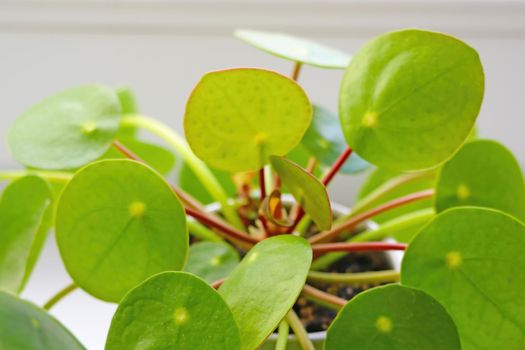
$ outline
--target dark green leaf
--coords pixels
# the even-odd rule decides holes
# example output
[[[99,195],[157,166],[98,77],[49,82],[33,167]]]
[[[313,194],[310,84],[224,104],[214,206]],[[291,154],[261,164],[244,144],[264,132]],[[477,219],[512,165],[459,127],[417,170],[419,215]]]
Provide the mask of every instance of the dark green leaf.
[[[121,302],[113,318],[105,348],[107,350],[162,349],[193,350],[201,349],[212,350],[236,350],[240,349],[239,331],[232,314],[225,302],[215,290],[200,279],[190,274],[182,272],[165,272],[152,277],[129,292]]]
[[[358,295],[345,305],[331,325],[328,330],[325,350],[357,349],[362,350],[461,350],[461,345],[456,326],[448,313],[437,301],[427,294],[419,290],[397,285],[390,285],[371,289]]]
[[[61,255],[67,270],[77,285],[94,296],[106,301],[119,302],[126,292],[150,276],[163,271],[182,269],[185,262],[188,250],[188,236],[184,209],[179,200],[164,179],[152,169],[140,163],[128,160],[104,160],[89,165],[81,169],[66,186],[60,198],[57,210],[56,225],[56,237]]]
[[[525,226],[514,218],[496,210],[480,208],[455,208],[443,212],[427,225],[412,241],[403,259],[401,280],[403,284],[419,288],[430,294],[442,304],[452,316],[458,328],[464,350],[525,349],[525,300],[522,294],[522,289],[525,284],[525,256],[522,251],[525,244]]]
[[[460,40],[440,33],[411,29],[387,33],[370,41],[352,59],[342,83],[339,105],[343,132],[350,147],[366,160],[378,166],[398,170],[417,170],[435,166],[449,159],[461,146],[470,134],[480,109],[484,90],[484,74],[477,52]]]

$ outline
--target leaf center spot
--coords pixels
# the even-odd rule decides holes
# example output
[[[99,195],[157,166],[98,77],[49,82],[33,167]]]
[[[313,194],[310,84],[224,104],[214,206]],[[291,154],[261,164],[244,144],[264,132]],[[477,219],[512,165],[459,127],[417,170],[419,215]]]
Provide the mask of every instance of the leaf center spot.
[[[378,121],[378,117],[377,113],[369,111],[370,112],[366,112],[362,119],[362,123],[364,127],[370,128],[375,127]]]
[[[263,132],[260,132],[255,135],[255,143],[258,145],[264,144],[268,137],[268,135],[267,134]]]
[[[462,257],[460,253],[456,251],[452,251],[446,254],[446,263],[449,269],[455,269],[459,267],[462,263]]]
[[[40,327],[40,321],[34,318],[31,318],[31,322],[34,327],[34,328],[39,329]]]
[[[258,253],[256,252],[254,252],[248,257],[247,262],[251,263],[255,261],[257,259],[258,255]]]
[[[84,134],[90,134],[94,132],[97,128],[97,124],[96,123],[91,121],[92,122],[87,122],[82,124],[82,130]]]
[[[178,325],[182,325],[184,324],[188,321],[189,317],[188,311],[187,309],[183,307],[178,307],[180,308],[175,309],[174,316],[173,315],[176,324]]]
[[[217,256],[213,258],[210,262],[212,266],[217,266],[219,265],[221,261],[220,257]]]
[[[460,199],[466,199],[471,196],[469,195],[471,194],[470,190],[467,185],[461,184],[457,187],[457,197]]]
[[[139,201],[135,201],[131,203],[129,207],[129,212],[131,216],[135,218],[139,218],[143,216],[146,210],[146,204],[143,202]]]
[[[393,328],[391,319],[385,316],[379,316],[376,322],[376,327],[380,332],[385,333],[389,333],[392,331],[392,327]]]

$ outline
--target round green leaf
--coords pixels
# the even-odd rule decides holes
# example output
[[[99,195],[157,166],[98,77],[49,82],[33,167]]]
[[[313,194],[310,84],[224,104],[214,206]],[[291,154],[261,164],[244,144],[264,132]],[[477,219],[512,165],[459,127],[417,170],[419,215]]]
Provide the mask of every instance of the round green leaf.
[[[112,321],[105,348],[107,350],[161,349],[194,350],[198,349],[215,350],[240,350],[239,332],[231,311],[218,293],[202,280],[190,274],[182,272],[165,272],[152,277],[129,292],[120,303]]]
[[[20,299],[11,294],[0,291],[0,349],[11,350],[31,350],[35,349],[44,350],[55,350],[59,349],[76,350],[83,350],[85,349],[66,328],[65,328],[54,318],[43,310],[29,302]]]
[[[184,209],[166,181],[152,169],[140,163],[128,160],[104,160],[89,165],[78,171],[65,188],[59,200],[56,219],[56,236],[59,250],[67,270],[77,285],[94,296],[103,300],[117,302],[133,287],[154,274],[164,271],[181,269],[185,263],[188,250],[188,236]]]
[[[476,140],[465,145],[451,160],[444,164],[439,174],[436,188],[435,203],[436,210],[439,212],[455,206],[481,206],[501,210],[515,216],[523,221],[525,217],[525,185],[519,164],[509,150],[499,143],[491,140]]]
[[[184,270],[194,274],[202,278],[207,282],[212,283],[222,278],[226,278],[238,264],[240,259],[237,251],[232,247],[226,243],[220,242],[200,242],[190,246],[189,258]]]
[[[408,247],[402,265],[401,283],[424,290],[441,303],[451,315],[457,325],[461,340],[463,350],[525,349],[525,300],[522,294],[522,289],[525,284],[525,256],[522,251],[525,244],[525,226],[514,218],[496,210],[481,208],[455,208],[443,212],[421,230]]]
[[[189,166],[184,162],[181,167],[179,172],[178,183],[182,190],[190,194],[199,201],[204,204],[209,204],[215,201],[211,196],[208,191]],[[225,171],[210,168],[210,170],[215,176],[218,181],[222,186],[228,196],[231,198],[236,194],[236,187],[231,174]]]
[[[258,347],[276,327],[295,302],[305,282],[312,258],[312,251],[307,241],[300,237],[291,235],[282,235],[266,239],[254,246],[221,286],[219,292],[231,308],[240,331],[242,350],[252,350]]]
[[[341,86],[339,105],[341,123],[348,144],[366,160],[381,167],[399,170],[414,170],[432,167],[443,162],[452,156],[466,140],[474,125],[483,99],[484,83],[484,74],[477,52],[460,40],[439,33],[417,30],[402,30],[381,35],[365,45],[351,61]]]
[[[33,106],[17,119],[8,134],[8,143],[14,157],[23,164],[32,167],[47,169],[62,169],[79,167],[100,157],[110,146],[118,129],[121,109],[119,100],[114,90],[103,86],[91,85],[72,88],[49,97]]]
[[[243,41],[257,48],[279,57],[289,60],[303,63],[321,68],[344,69],[348,66],[351,57],[345,53],[309,40],[281,33],[273,32],[267,32],[244,29],[234,31],[234,36]]]
[[[394,349],[413,350],[461,350],[461,345],[456,326],[448,313],[437,301],[427,294],[418,290],[398,285],[390,285],[371,289],[360,294],[346,304],[328,329],[325,350],[357,349],[362,350],[390,350]]]
[[[325,187],[320,181],[307,171],[300,167],[296,164],[284,158],[280,157],[272,156],[271,161],[273,168],[279,175],[282,182],[304,209],[310,216],[320,230],[326,230],[330,229],[332,222],[332,212],[327,192]]]
[[[52,197],[50,188],[46,182],[37,176],[26,176],[11,183],[5,189],[0,202],[0,289],[15,293],[21,292],[36,262],[51,226],[51,209]]]
[[[332,166],[342,152],[346,149],[347,145],[342,132],[337,116],[328,110],[322,107],[313,105],[313,117],[312,122],[306,132],[301,142],[307,149],[323,166],[328,167]],[[371,165],[354,152],[340,169],[341,173],[345,174],[357,173],[365,170]]]
[[[197,156],[211,166],[232,172],[258,170],[267,163],[269,155],[285,155],[300,142],[311,121],[312,107],[308,98],[302,88],[292,80],[275,72],[259,69],[231,69],[205,74],[193,91],[187,103],[184,123],[186,137],[190,146]]]

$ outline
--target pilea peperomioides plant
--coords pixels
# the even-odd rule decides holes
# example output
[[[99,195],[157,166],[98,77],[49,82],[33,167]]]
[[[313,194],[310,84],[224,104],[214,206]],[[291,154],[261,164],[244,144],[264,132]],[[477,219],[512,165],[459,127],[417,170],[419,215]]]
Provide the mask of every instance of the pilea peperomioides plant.
[[[0,349],[84,349],[80,342],[47,312],[76,287],[101,300],[118,304],[105,344],[107,350],[144,349],[224,350],[289,349],[519,350],[525,348],[525,300],[520,294],[525,281],[525,186],[521,170],[511,152],[495,141],[477,139],[473,129],[483,99],[484,76],[478,53],[464,42],[440,33],[418,30],[403,30],[385,34],[370,41],[351,58],[342,52],[284,34],[240,30],[234,34],[243,41],[296,64],[291,77],[260,68],[235,68],[206,73],[188,98],[184,120],[186,140],[160,122],[139,114],[132,91],[89,84],[63,91],[34,105],[15,122],[8,135],[9,149],[27,169],[1,172],[0,178],[13,181],[3,190],[0,211]],[[50,228],[54,229],[62,261],[73,281],[40,308],[16,296],[24,289]],[[302,65],[345,70],[339,97],[339,119],[325,107],[314,105],[297,81]],[[352,174],[363,171],[375,165],[351,211],[345,212],[329,200],[326,189],[336,174]],[[406,251],[400,268],[389,264],[387,250]],[[140,140],[142,130],[161,138],[163,147]],[[179,182],[171,182],[172,169],[178,161]]]

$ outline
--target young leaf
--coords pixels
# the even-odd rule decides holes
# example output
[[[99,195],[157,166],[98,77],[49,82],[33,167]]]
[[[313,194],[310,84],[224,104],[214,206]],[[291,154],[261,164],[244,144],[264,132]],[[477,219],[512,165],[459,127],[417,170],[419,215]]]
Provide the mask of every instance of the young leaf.
[[[525,185],[519,164],[509,150],[499,143],[491,140],[476,140],[465,145],[451,160],[444,164],[439,174],[436,189],[435,204],[436,210],[440,212],[448,208],[459,206],[481,206],[501,210],[515,216],[521,220],[525,220]]]
[[[322,68],[341,69],[345,69],[348,65],[350,61],[350,56],[338,50],[304,39],[285,34],[274,32],[267,32],[244,29],[234,31],[234,36],[243,41],[255,47],[271,54],[285,59],[310,65]]]
[[[304,146],[323,166],[328,167],[332,165],[337,159],[340,154],[346,149],[347,145],[338,120],[337,116],[328,110],[322,107],[313,105],[313,117],[312,122],[306,132],[301,142]],[[343,164],[340,172],[346,174],[358,173],[367,169],[371,165],[355,153]]]
[[[324,185],[319,180],[296,164],[284,158],[280,157],[272,156],[271,161],[273,168],[280,176],[283,184],[293,195],[297,202],[300,202],[306,213],[308,213],[319,229],[324,230],[330,229],[332,222],[332,213],[329,199]]]
[[[85,349],[71,333],[65,328],[54,318],[43,310],[29,302],[22,300],[11,294],[0,291],[0,349],[10,350],[23,349],[55,350],[59,349],[78,350],[83,350]]]
[[[47,169],[62,169],[79,167],[98,158],[106,152],[114,138],[119,125],[120,113],[120,102],[114,90],[103,86],[90,85],[69,89],[49,97],[36,104],[19,117],[11,128],[8,135],[8,143],[14,157],[23,164],[32,167]]]
[[[89,165],[81,169],[66,186],[59,200],[56,218],[56,236],[59,250],[67,270],[77,285],[97,298],[108,301],[119,302],[125,293],[151,275],[164,271],[181,269],[185,263],[188,250],[188,236],[186,225],[185,212],[179,200],[164,179],[150,168],[140,163],[128,160],[104,160]]]
[[[441,303],[451,315],[457,325],[461,340],[463,350],[525,349],[525,300],[522,295],[522,287],[525,283],[525,257],[522,250],[525,245],[525,226],[514,218],[496,210],[470,207],[450,209],[442,213],[421,230],[409,246],[403,260],[401,280],[403,284],[418,288],[428,293]]]
[[[474,125],[482,102],[484,87],[484,74],[477,52],[458,39],[439,33],[417,30],[402,30],[381,35],[369,42],[352,59],[342,83],[339,101],[340,117],[344,134],[350,147],[368,161],[381,167],[399,170],[417,170],[436,166],[451,157],[466,140]]]
[[[202,278],[207,282],[212,283],[222,278],[226,278],[238,264],[240,259],[237,251],[227,243],[221,242],[201,242],[190,245],[190,248],[188,261],[184,269],[186,271],[194,274]]]
[[[187,164],[183,163],[179,171],[178,183],[181,188],[188,193],[204,204],[209,204],[215,201],[214,200],[204,186],[199,180],[195,174]],[[229,197],[233,197],[236,192],[236,188],[232,178],[232,174],[228,172],[211,168],[210,169],[224,189]]]
[[[195,88],[187,103],[184,123],[186,137],[190,146],[196,155],[211,166],[232,172],[258,170],[266,164],[270,155],[285,155],[300,142],[311,121],[312,107],[303,89],[292,80],[277,73],[260,69],[232,69],[206,73]]]
[[[361,293],[346,304],[328,329],[325,350],[357,349],[362,350],[389,350],[393,349],[414,350],[461,350],[461,345],[456,326],[448,313],[434,298],[419,290],[397,285],[390,285],[382,287],[377,287]]]
[[[15,293],[21,292],[36,262],[51,226],[51,208],[52,196],[48,184],[40,178],[35,176],[26,176],[11,183],[5,189],[0,202],[0,289]]]
[[[150,278],[129,292],[120,303],[112,321],[105,348],[107,350],[148,349],[166,349],[189,350],[203,349],[216,350],[240,350],[239,332],[231,311],[217,292],[202,280],[188,273],[180,272],[164,272]]]
[[[312,251],[307,241],[300,237],[289,235],[282,235],[266,239],[259,243],[249,252],[221,286],[219,292],[231,308],[240,331],[242,350],[252,350],[258,347],[277,326],[296,300],[305,282],[312,258]]]

